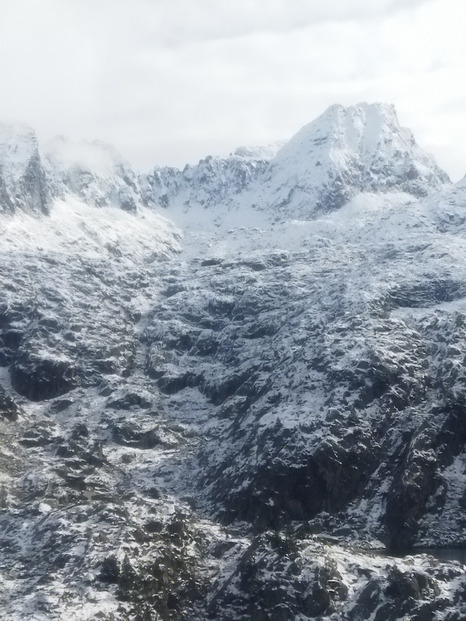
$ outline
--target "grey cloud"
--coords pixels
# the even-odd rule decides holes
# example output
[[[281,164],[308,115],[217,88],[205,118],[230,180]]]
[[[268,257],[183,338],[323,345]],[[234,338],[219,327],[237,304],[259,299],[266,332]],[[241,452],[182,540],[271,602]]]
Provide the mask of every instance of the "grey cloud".
[[[91,38],[96,46],[103,48],[110,41],[118,42],[122,45],[149,45],[155,47],[163,45],[178,45],[192,42],[243,36],[260,31],[283,32],[327,21],[337,22],[378,17],[401,10],[405,11],[433,0],[327,0],[323,2],[310,2],[306,0],[269,0],[265,3],[249,0],[174,0],[85,0],[41,0],[40,4],[30,0],[2,0],[0,7],[0,32],[8,30],[10,20],[25,24],[33,17],[33,24],[36,28],[50,30],[55,26],[81,39],[84,44]],[[41,42],[47,46],[47,39]]]
[[[398,11],[405,11],[427,3],[432,0],[354,0],[350,3],[346,0],[326,0],[326,2],[309,2],[309,0],[269,0],[265,3],[248,0],[237,0],[233,3],[229,0],[159,0],[155,3],[148,0],[139,0],[134,3],[136,11],[127,17],[126,12],[128,4],[125,0],[114,1],[109,4],[107,0],[103,0],[103,6],[107,5],[109,12],[118,12],[123,19],[127,19],[140,27],[139,31],[145,34],[147,43],[158,45],[176,46],[199,41],[243,37],[259,32],[284,32],[329,21],[336,22],[374,18]]]

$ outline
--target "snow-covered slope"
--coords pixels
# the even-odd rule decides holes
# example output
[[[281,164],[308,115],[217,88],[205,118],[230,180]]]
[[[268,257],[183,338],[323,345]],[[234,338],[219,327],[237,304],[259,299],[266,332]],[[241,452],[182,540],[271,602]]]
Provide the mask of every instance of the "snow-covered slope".
[[[166,168],[138,178],[114,152],[96,145],[79,152],[62,141],[42,157],[51,199],[47,215],[22,209],[0,219],[0,608],[3,618],[44,620],[141,619],[287,620],[442,619],[460,621],[466,617],[465,547],[466,442],[464,361],[466,357],[466,183],[452,184],[398,123],[392,107],[362,105],[351,108],[333,107],[275,153],[241,150],[226,159],[208,158],[182,172]],[[131,194],[130,210],[119,192]]]

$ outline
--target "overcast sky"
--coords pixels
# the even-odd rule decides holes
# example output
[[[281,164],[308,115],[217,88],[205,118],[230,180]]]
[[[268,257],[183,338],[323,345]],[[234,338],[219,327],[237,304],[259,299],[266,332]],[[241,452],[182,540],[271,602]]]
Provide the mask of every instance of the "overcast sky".
[[[348,105],[362,101],[395,103],[401,124],[412,129],[420,146],[433,153],[455,181],[466,172],[466,0],[0,0],[0,121],[21,121],[33,126],[42,142],[57,134],[86,139],[98,139],[113,143],[130,162],[144,170],[155,164],[183,165],[209,154],[229,154],[236,146],[264,144],[289,137],[333,103]]]

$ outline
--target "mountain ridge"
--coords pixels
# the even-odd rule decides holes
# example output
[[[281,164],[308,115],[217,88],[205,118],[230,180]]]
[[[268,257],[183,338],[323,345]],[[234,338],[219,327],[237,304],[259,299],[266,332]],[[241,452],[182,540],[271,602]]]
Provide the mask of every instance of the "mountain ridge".
[[[29,177],[23,171],[23,178],[14,180],[11,169],[2,172],[3,201],[11,211],[19,207],[38,213],[47,211],[50,198],[62,197],[68,192],[95,206],[114,205],[133,212],[140,206],[165,207],[188,204],[214,208],[225,204],[236,210],[244,201],[249,207],[272,210],[275,217],[315,218],[320,214],[340,207],[358,192],[404,191],[415,196],[421,196],[450,182],[448,176],[438,167],[433,158],[418,147],[411,132],[399,125],[394,106],[385,104],[359,104],[346,109],[337,103],[299,131],[287,142],[260,148],[239,147],[232,155],[223,158],[208,156],[195,165],[186,165],[183,170],[170,167],[155,168],[150,174],[138,173],[110,146],[103,143],[75,142],[59,137],[49,142],[43,151],[39,149],[33,129],[2,126],[4,168],[11,159],[11,166],[30,170]],[[36,183],[34,205],[19,197],[16,186]],[[9,191],[5,183],[5,175],[13,185]],[[23,146],[22,150],[15,147],[15,141]]]
[[[448,176],[438,167],[433,158],[418,147],[410,131],[400,127],[394,107],[382,104],[361,104],[348,108],[338,105],[332,106],[319,117],[299,131],[268,160],[257,159],[255,163],[228,158],[207,158],[195,166],[187,167],[182,171],[159,169],[148,179],[155,201],[161,201],[165,205],[176,202],[178,191],[183,195],[180,201],[214,207],[225,200],[236,209],[241,199],[249,205],[271,210],[275,217],[297,217],[308,219],[340,207],[360,191],[379,191],[401,190],[419,197],[450,182]],[[236,172],[233,197],[228,195],[217,186],[209,190],[209,177],[221,180],[222,172],[231,168]],[[191,188],[188,192],[183,186]]]

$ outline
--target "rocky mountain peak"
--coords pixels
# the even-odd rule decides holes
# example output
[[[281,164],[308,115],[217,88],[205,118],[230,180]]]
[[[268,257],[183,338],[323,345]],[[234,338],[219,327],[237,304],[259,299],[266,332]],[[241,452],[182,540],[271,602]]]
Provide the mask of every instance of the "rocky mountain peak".
[[[319,156],[331,162],[343,164],[342,157],[356,154],[364,158],[372,158],[375,152],[385,145],[390,145],[398,136],[398,142],[406,142],[406,150],[414,144],[414,140],[410,132],[401,128],[399,124],[394,106],[385,104],[371,104],[364,103],[346,108],[338,104],[330,106],[325,112],[316,119],[302,128],[281,150],[275,160],[282,161],[291,157],[301,160],[303,167],[309,158]]]
[[[115,206],[130,212],[136,211],[138,207],[146,205],[146,201],[142,194],[137,174],[113,147],[102,142],[73,141],[63,137],[58,137],[47,145],[45,156],[53,194],[57,197],[63,197],[70,194],[75,196],[83,202],[97,207],[110,206]]]
[[[400,126],[394,106],[380,103],[370,104],[362,103],[348,108],[334,104],[315,120],[304,127],[279,151],[271,164],[269,175],[269,189],[274,207],[290,209],[303,217],[339,208],[358,192],[376,192],[399,191],[420,197],[448,182],[448,177],[438,166],[433,158],[418,146],[411,131]]]
[[[12,125],[0,124],[0,213],[13,213],[18,210],[33,213],[46,213],[48,209],[48,198],[44,171],[39,153],[36,135],[32,129],[23,125]]]

